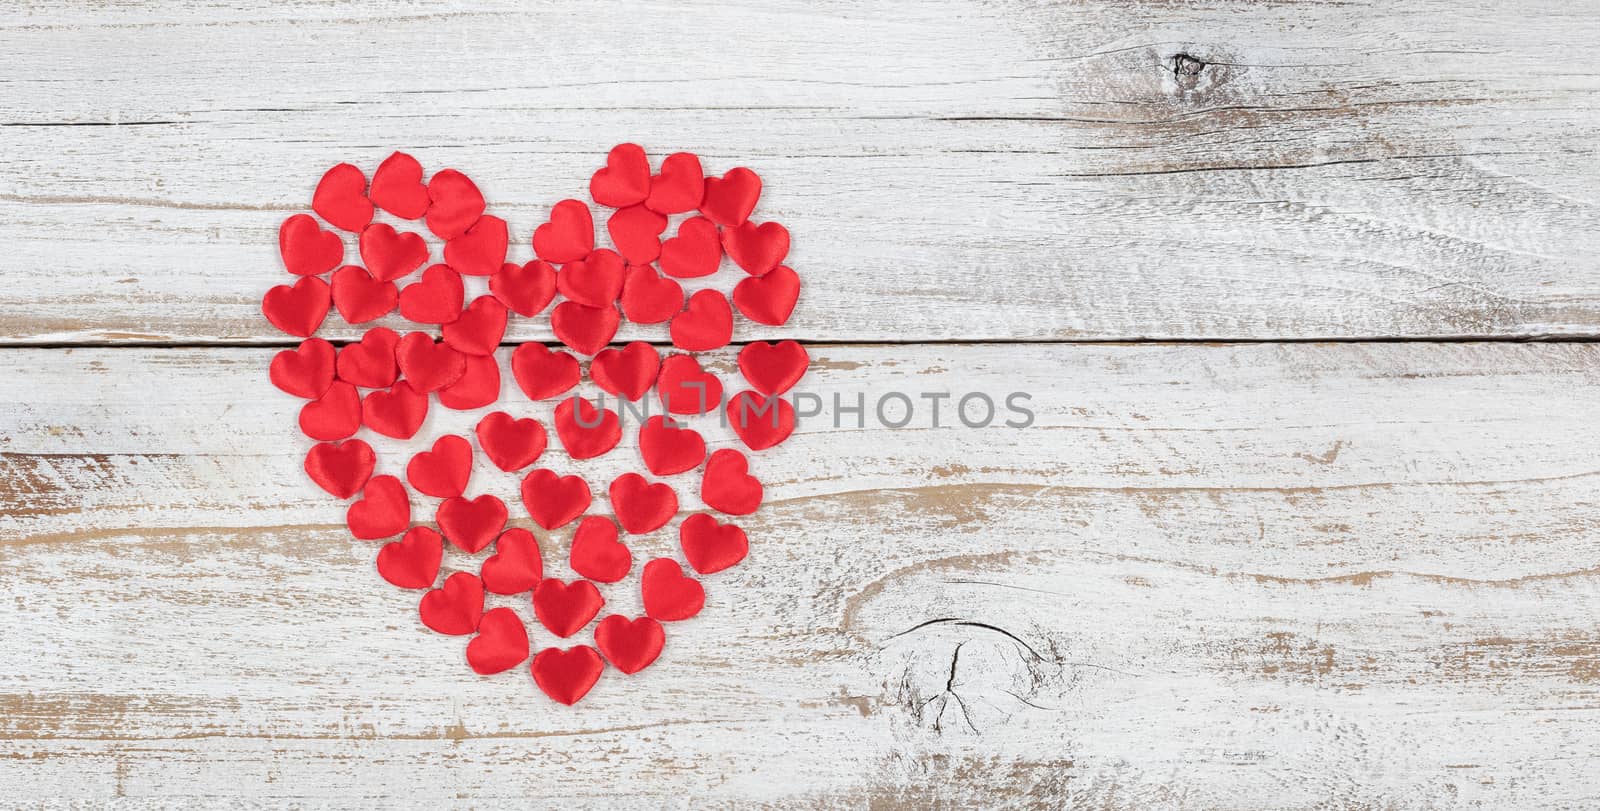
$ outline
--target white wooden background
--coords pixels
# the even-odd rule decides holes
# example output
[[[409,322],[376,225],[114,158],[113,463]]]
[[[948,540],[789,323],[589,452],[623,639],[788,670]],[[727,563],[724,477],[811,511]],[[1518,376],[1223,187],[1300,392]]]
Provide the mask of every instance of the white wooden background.
[[[376,806],[1250,808],[1555,808],[1600,804],[1600,436],[1600,282],[1600,17],[1596,2],[996,2],[506,3],[184,3],[10,2],[0,10],[0,629],[0,803]],[[804,428],[760,460],[771,499],[751,521],[752,559],[711,582],[711,606],[672,635],[662,661],[635,678],[607,678],[576,709],[558,709],[513,675],[478,680],[460,662],[461,641],[421,630],[411,594],[375,582],[369,546],[348,539],[341,506],[303,480],[293,401],[265,382],[277,335],[258,316],[260,293],[280,280],[275,229],[335,159],[372,166],[395,147],[471,174],[520,239],[622,140],[756,168],[767,182],[761,212],[790,226],[804,297],[789,327],[748,332],[810,341],[816,365],[802,388],[824,395],[900,390],[1032,392],[1039,423],[1025,430]],[[511,340],[548,335],[524,322]]]

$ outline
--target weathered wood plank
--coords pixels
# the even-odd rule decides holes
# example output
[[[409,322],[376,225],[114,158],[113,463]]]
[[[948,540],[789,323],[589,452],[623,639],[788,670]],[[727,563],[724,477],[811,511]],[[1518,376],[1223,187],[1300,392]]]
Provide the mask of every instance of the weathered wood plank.
[[[196,2],[105,8],[24,7],[1,22],[0,235],[7,247],[0,301],[0,341],[274,341],[255,304],[278,273],[274,228],[286,213],[304,208],[319,172],[338,159],[372,166],[393,148],[409,148],[430,167],[455,166],[477,178],[522,244],[553,201],[582,191],[609,144],[635,139],[657,152],[696,149],[716,172],[744,162],[769,182],[761,215],[784,220],[795,233],[794,264],[807,281],[806,300],[785,335],[836,340],[1490,336],[1600,333],[1600,218],[1596,199],[1599,75],[1588,56],[1600,24],[1591,4],[1421,0],[1400,4],[889,2],[863,7],[793,2],[751,4],[481,3],[428,6],[388,0],[315,6],[264,4],[236,11]],[[514,337],[546,337],[543,321],[518,325]]]
[[[332,804],[509,800],[656,807],[666,804],[961,805],[1108,808],[1535,807],[1591,804],[1600,660],[1593,405],[1600,397],[1600,346],[1395,345],[821,347],[802,389],[822,396],[933,391],[1031,392],[1037,423],[1025,429],[809,424],[788,444],[755,460],[773,498],[751,521],[752,559],[709,583],[712,600],[703,617],[674,628],[662,662],[634,679],[606,678],[576,710],[555,709],[520,672],[479,680],[461,665],[462,641],[426,633],[414,619],[414,594],[387,587],[370,570],[374,546],[348,539],[338,505],[302,480],[292,400],[264,383],[264,349],[8,351],[0,374],[0,564],[8,574],[0,658],[0,786],[8,797],[246,799]],[[483,488],[511,497],[514,480],[477,471]],[[561,569],[561,532],[544,543],[552,569]],[[624,458],[587,466],[598,478]],[[659,533],[637,548],[668,551]],[[426,430],[466,426],[455,416]]]

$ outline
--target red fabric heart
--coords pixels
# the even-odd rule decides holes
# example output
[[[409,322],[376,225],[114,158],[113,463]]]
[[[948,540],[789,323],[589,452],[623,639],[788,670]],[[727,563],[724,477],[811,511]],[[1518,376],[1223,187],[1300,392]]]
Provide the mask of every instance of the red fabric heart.
[[[716,375],[703,371],[698,360],[691,355],[675,354],[663,360],[657,383],[657,391],[663,405],[669,414],[694,415],[710,412],[721,405],[723,387]]]
[[[533,237],[533,248],[538,258],[557,264],[581,260],[594,250],[594,230],[592,217],[586,204],[577,200],[567,199],[557,203],[552,209],[549,221],[537,227]]]
[[[462,495],[470,478],[472,465],[471,444],[459,435],[447,434],[438,438],[433,444],[431,450],[418,452],[407,464],[406,476],[412,487],[424,494],[439,498],[448,498]]]
[[[360,169],[348,163],[341,163],[329,169],[320,180],[313,196],[312,209],[325,220],[337,227],[352,232],[361,231],[371,221],[374,211],[372,203],[366,196],[367,179]]]
[[[703,217],[693,217],[680,223],[676,236],[665,241],[660,248],[660,268],[666,275],[682,278],[691,278],[709,275],[716,272],[720,264],[722,250],[719,233],[714,222]]]
[[[742,279],[735,287],[732,298],[734,306],[749,319],[758,323],[774,326],[782,326],[787,322],[797,302],[799,291],[799,279],[797,274],[786,266],[780,265],[764,275]]]
[[[547,445],[547,434],[543,425],[533,418],[516,419],[506,412],[498,411],[484,416],[477,425],[476,432],[480,446],[495,465],[502,470],[508,472],[520,470],[532,464],[544,451]]]
[[[733,449],[721,449],[712,453],[704,471],[701,486],[701,499],[709,506],[718,511],[732,515],[747,515],[753,513],[759,506],[763,498],[763,488],[760,481],[748,474],[748,462],[743,453]]]
[[[401,339],[396,348],[396,361],[400,372],[414,390],[423,393],[433,392],[458,380],[465,372],[465,357],[450,346],[436,341],[431,335],[420,332],[410,332]]]
[[[604,665],[596,651],[587,645],[579,645],[569,649],[546,648],[535,656],[531,665],[531,671],[538,688],[553,700],[565,705],[573,705],[588,693],[601,675]]]
[[[705,596],[703,587],[698,581],[683,574],[681,566],[674,560],[666,558],[655,558],[645,565],[641,581],[641,594],[645,610],[648,616],[659,621],[679,621],[693,617],[703,608]]]
[[[758,226],[752,221],[747,221],[741,225],[723,230],[722,241],[726,254],[737,264],[752,276],[761,276],[775,268],[787,256],[790,245],[790,235],[785,227],[775,222],[767,222]]]
[[[474,299],[454,322],[443,325],[441,330],[445,342],[458,351],[468,355],[489,356],[497,349],[504,335],[507,323],[507,309],[495,296],[485,295]]]
[[[417,433],[426,417],[428,408],[427,394],[416,392],[406,380],[398,380],[389,389],[370,392],[363,400],[363,424],[382,435],[399,439],[409,439]]]
[[[664,645],[664,632],[660,623],[649,617],[641,617],[631,620],[621,615],[608,615],[598,624],[595,631],[596,646],[607,660],[625,674],[634,674],[646,668],[657,659]]]
[[[465,233],[486,211],[486,203],[477,186],[465,175],[454,169],[445,169],[435,174],[430,180],[427,187],[430,204],[425,216],[428,229],[441,239],[451,240]]]
[[[670,521],[679,508],[675,491],[666,483],[651,483],[637,473],[629,472],[616,477],[610,485],[609,494],[613,509],[619,523],[631,534],[646,534],[660,528]]]
[[[477,634],[469,643],[466,650],[466,657],[472,670],[481,675],[490,675],[508,670],[527,659],[529,652],[529,639],[524,624],[512,609],[505,607],[496,607],[484,613],[478,625]]]
[[[292,285],[278,285],[270,289],[263,298],[262,309],[263,315],[279,330],[297,337],[309,337],[315,332],[325,318],[331,302],[328,284],[316,276],[305,276]]]
[[[618,252],[634,265],[654,262],[661,252],[661,235],[668,225],[667,217],[640,205],[620,209],[607,219],[607,230]]]
[[[333,304],[347,323],[354,324],[375,320],[394,310],[398,300],[398,290],[393,282],[375,280],[366,269],[356,265],[348,265],[338,269],[332,276],[331,292]]]
[[[569,552],[569,567],[583,578],[603,583],[613,583],[622,579],[631,568],[632,556],[628,547],[620,542],[616,524],[603,517],[591,516],[583,519],[574,535]]]
[[[523,265],[505,264],[498,273],[490,278],[489,285],[491,293],[510,309],[523,316],[531,317],[536,315],[549,305],[556,291],[556,270],[550,263],[536,259]]]
[[[513,375],[519,386],[528,398],[535,401],[555,397],[577,385],[581,376],[580,365],[576,358],[568,353],[551,349],[543,344],[526,343],[520,345],[513,351],[511,363]]]
[[[537,617],[544,626],[558,637],[567,638],[578,632],[594,618],[605,602],[594,585],[586,580],[576,580],[569,584],[554,578],[546,578],[533,590],[532,603]]]
[[[368,330],[358,342],[347,345],[338,351],[336,367],[338,378],[359,387],[366,388],[384,388],[393,384],[397,378],[398,370],[395,358],[399,337],[395,331],[384,327],[377,327]]]
[[[429,254],[427,245],[419,234],[408,232],[398,232],[390,225],[383,223],[375,223],[362,230],[358,242],[360,256],[373,278],[383,281],[394,281],[412,273],[426,262]]]
[[[650,344],[640,341],[633,341],[621,349],[609,348],[598,353],[591,362],[589,370],[591,378],[602,390],[630,401],[636,401],[642,398],[656,380],[660,365],[659,352]]]
[[[574,302],[591,307],[610,307],[620,294],[624,278],[625,264],[622,257],[615,252],[607,249],[599,249],[590,253],[584,260],[565,263],[557,277],[557,290]]]
[[[588,307],[573,301],[564,301],[556,306],[551,317],[552,331],[561,342],[582,354],[593,355],[614,337],[620,322],[620,315],[614,306]]]
[[[754,389],[764,394],[779,395],[789,390],[804,376],[809,363],[809,356],[805,349],[794,340],[786,340],[775,344],[767,342],[753,342],[745,346],[738,355],[738,365],[742,374]]]
[[[753,450],[761,450],[779,445],[792,434],[795,426],[795,414],[792,405],[786,400],[761,394],[753,391],[743,391],[730,398],[726,407],[727,421],[742,441]]]
[[[370,478],[363,490],[361,499],[352,503],[347,510],[347,524],[354,538],[365,540],[375,540],[393,536],[405,531],[409,525],[411,514],[409,496],[403,484],[395,476],[383,475]]]
[[[647,467],[654,475],[665,476],[692,470],[706,458],[707,447],[701,435],[692,429],[667,423],[668,417],[657,415],[649,418],[640,429],[639,444],[641,455]]]
[[[538,468],[526,475],[521,484],[521,493],[524,505],[532,519],[540,526],[547,530],[556,529],[569,523],[584,513],[591,504],[592,496],[587,483],[577,475],[561,476],[548,469]]]
[[[718,349],[728,344],[732,336],[732,312],[727,300],[721,292],[705,288],[690,296],[686,310],[673,317],[669,329],[672,343],[679,348],[690,351],[706,351]]]
[[[627,319],[636,324],[652,324],[664,322],[683,309],[684,297],[682,287],[674,280],[662,277],[650,265],[636,265],[628,268],[620,298],[621,309]]]
[[[704,176],[700,160],[692,153],[680,152],[671,154],[662,161],[661,173],[652,177],[649,194],[644,204],[649,208],[663,214],[685,213],[697,209],[702,201],[704,192]]]
[[[505,262],[508,245],[508,233],[505,221],[492,215],[483,215],[461,235],[446,242],[443,253],[445,262],[460,273],[475,276],[490,276],[498,272]],[[785,232],[784,244],[787,249],[787,232]]]
[[[369,196],[372,203],[396,216],[410,220],[421,218],[426,213],[430,203],[427,188],[422,181],[423,170],[419,162],[413,157],[397,150],[380,163],[373,176]]]
[[[301,408],[298,421],[302,431],[309,438],[325,441],[344,439],[353,435],[360,428],[362,416],[361,399],[355,387],[342,381],[337,381],[318,399],[308,402]]]
[[[312,216],[303,213],[290,216],[280,225],[279,240],[280,254],[286,268],[291,274],[305,276],[322,274],[332,269],[342,261],[345,246],[337,233],[322,230]]]
[[[417,526],[407,531],[401,540],[388,543],[381,548],[377,557],[376,565],[381,578],[398,587],[412,589],[431,589],[436,580],[442,557],[442,540],[438,533],[427,527]]]
[[[460,275],[446,264],[435,264],[424,270],[420,281],[409,284],[399,291],[399,310],[402,316],[412,321],[429,324],[447,324],[459,318],[464,304],[464,288]]]
[[[608,154],[606,166],[595,172],[590,181],[590,194],[596,203],[615,208],[622,208],[643,202],[651,188],[651,177],[648,159],[644,149],[635,144],[625,143],[613,147]]]
[[[296,349],[279,351],[270,363],[269,377],[274,386],[291,395],[309,399],[322,397],[334,381],[335,351],[331,343],[319,338],[307,338]]]
[[[437,392],[440,403],[446,407],[457,410],[468,410],[480,408],[496,401],[500,392],[500,372],[493,356],[466,355],[465,371],[460,379]]]
[[[448,577],[441,588],[431,590],[422,597],[419,606],[420,618],[424,625],[437,632],[449,635],[465,635],[473,633],[478,627],[483,612],[484,594],[482,583],[477,576],[466,572],[457,572]]]
[[[543,577],[542,556],[535,536],[524,528],[510,528],[501,534],[495,544],[496,553],[485,560],[482,565],[481,578],[487,590],[496,594],[511,595],[529,591],[537,585]]]
[[[700,574],[710,574],[730,568],[743,560],[748,553],[748,541],[745,531],[733,524],[720,524],[709,514],[699,513],[686,518],[679,527],[680,545],[689,564]]]
[[[553,419],[557,435],[563,447],[573,459],[586,459],[600,456],[610,451],[620,440],[620,421],[615,411],[598,407],[583,397],[573,397],[560,402],[555,409]]]
[[[480,551],[496,538],[504,529],[508,515],[504,503],[496,496],[485,494],[472,499],[459,496],[446,499],[438,507],[435,518],[441,532],[452,544],[469,554],[474,554]]]
[[[370,445],[359,439],[351,439],[338,443],[324,442],[313,446],[308,452],[304,462],[304,469],[313,482],[338,499],[347,499],[361,491],[369,479],[375,464],[375,455]]]
[[[722,226],[735,227],[744,224],[755,207],[761,191],[762,183],[758,175],[749,169],[739,167],[729,171],[721,178],[706,178],[704,196],[699,208],[702,213],[717,224]]]

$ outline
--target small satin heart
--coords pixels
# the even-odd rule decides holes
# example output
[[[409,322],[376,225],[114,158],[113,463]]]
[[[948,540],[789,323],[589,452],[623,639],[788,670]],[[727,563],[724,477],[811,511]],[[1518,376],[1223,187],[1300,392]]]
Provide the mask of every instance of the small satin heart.
[[[753,450],[761,450],[779,445],[792,434],[795,426],[795,413],[792,405],[786,400],[752,391],[743,391],[730,398],[726,407],[726,419],[738,437]]]
[[[636,473],[627,472],[614,479],[609,488],[609,497],[618,522],[631,534],[646,534],[660,528],[670,521],[679,508],[675,491],[666,483],[652,483]]]
[[[427,324],[447,324],[456,320],[461,314],[464,303],[464,287],[460,275],[446,264],[435,264],[425,270],[419,281],[409,284],[399,291],[399,310],[402,316],[412,321]]]
[[[616,524],[604,517],[592,516],[583,519],[574,535],[569,552],[569,566],[574,572],[587,579],[603,583],[613,583],[622,579],[631,568],[632,556],[627,546],[620,542]]]
[[[787,256],[790,245],[790,235],[785,227],[775,221],[757,225],[749,220],[739,226],[725,229],[722,234],[722,243],[726,253],[732,260],[752,276],[761,276],[777,267]]]
[[[533,418],[516,419],[506,412],[497,411],[487,415],[480,420],[475,430],[480,446],[495,466],[504,471],[510,472],[520,470],[533,463],[544,451],[547,445],[547,434],[543,425]]]
[[[651,190],[651,175],[647,155],[639,145],[624,142],[612,148],[608,154],[606,166],[593,174],[590,183],[590,194],[596,203],[614,208],[621,208],[642,203]]]
[[[538,468],[526,475],[521,484],[521,493],[524,505],[530,516],[537,524],[547,530],[556,529],[569,523],[584,513],[591,504],[592,496],[586,481],[577,475],[560,476],[550,469]]]
[[[270,289],[263,298],[262,311],[267,320],[280,330],[296,337],[310,337],[322,323],[332,302],[328,284],[316,276],[305,276],[292,285],[278,285]]]
[[[709,275],[717,271],[722,255],[720,236],[716,224],[703,217],[693,217],[680,223],[676,236],[665,241],[660,250],[660,268],[666,275],[682,278],[691,278]]]
[[[426,225],[432,233],[444,240],[451,240],[465,233],[486,211],[486,204],[483,196],[475,184],[465,175],[455,169],[445,169],[432,176],[427,187],[430,203],[426,215]]]
[[[590,376],[594,383],[606,392],[630,401],[636,401],[642,398],[656,380],[660,365],[659,353],[652,345],[641,341],[634,341],[620,349],[608,348],[598,353],[590,363]]]
[[[423,217],[429,207],[430,201],[426,185],[422,182],[423,168],[415,158],[397,150],[380,164],[373,175],[369,196],[372,203],[388,212],[404,219],[413,220]]]
[[[428,247],[420,235],[410,232],[399,232],[387,223],[375,223],[362,230],[358,242],[358,249],[363,262],[373,278],[383,281],[393,281],[411,274],[426,262],[429,254]]]
[[[791,389],[804,375],[809,364],[809,355],[800,344],[792,340],[785,340],[775,344],[762,341],[749,343],[738,354],[738,367],[745,378],[757,392],[770,395],[779,395]]]
[[[455,321],[443,325],[441,330],[445,342],[458,351],[468,355],[489,356],[497,349],[505,333],[508,317],[506,308],[495,296],[486,295],[475,298],[459,315]]]
[[[327,441],[343,439],[354,435],[361,425],[362,411],[360,395],[354,386],[337,380],[320,398],[308,402],[301,408],[298,421],[302,431],[308,437],[316,440]]]
[[[359,387],[366,388],[385,388],[397,381],[398,369],[395,358],[400,336],[393,330],[383,327],[375,327],[367,331],[359,341],[345,346],[338,351],[336,366],[338,378]]]
[[[686,310],[673,317],[669,329],[671,340],[676,347],[689,351],[706,351],[718,349],[728,344],[732,336],[732,312],[727,299],[717,290],[704,289],[690,296]]]
[[[331,294],[334,306],[347,323],[356,324],[371,321],[386,315],[395,309],[398,301],[398,290],[394,282],[375,280],[366,269],[356,265],[348,265],[340,268],[332,275]]]
[[[594,585],[586,580],[576,580],[569,584],[554,578],[546,578],[533,590],[532,603],[537,617],[544,626],[558,637],[567,638],[578,632],[594,618],[605,602]]]
[[[562,394],[578,384],[581,378],[580,363],[571,354],[536,343],[523,343],[513,351],[511,362],[513,376],[521,389],[530,400],[548,399]]]
[[[442,540],[438,533],[427,527],[419,526],[409,529],[400,540],[388,543],[381,548],[377,557],[376,566],[381,578],[398,587],[410,589],[431,589],[436,580],[442,558]]]
[[[699,513],[686,518],[679,527],[680,545],[689,564],[700,574],[710,574],[725,570],[741,562],[748,554],[748,541],[745,531],[733,524],[720,524],[709,514]]]
[[[661,173],[652,177],[649,194],[645,201],[646,207],[663,214],[675,214],[693,211],[699,207],[704,195],[704,175],[700,160],[692,153],[680,152],[669,155],[662,161]]]
[[[375,455],[370,445],[359,439],[351,439],[338,443],[324,442],[313,446],[307,453],[303,467],[309,478],[328,493],[339,499],[347,499],[361,491],[369,479],[375,464]]]
[[[654,475],[665,476],[692,470],[706,458],[707,447],[701,435],[692,429],[668,423],[668,417],[658,415],[649,417],[640,429],[639,438],[640,453],[647,467]]]
[[[591,214],[587,205],[577,200],[567,199],[557,203],[552,209],[549,221],[537,227],[533,237],[533,248],[539,259],[558,264],[581,260],[594,250],[594,228]]]
[[[719,379],[714,375],[703,370],[698,360],[691,355],[675,354],[666,358],[662,363],[657,382],[657,391],[664,408],[671,414],[694,415],[711,412],[721,405],[723,389]]]
[[[703,473],[701,488],[701,500],[714,509],[729,515],[747,515],[755,512],[763,498],[763,487],[759,480],[748,474],[748,462],[743,453],[733,449],[721,449],[712,453]]]
[[[483,215],[461,235],[447,241],[443,249],[444,262],[461,274],[475,276],[490,276],[497,273],[505,262],[509,239],[506,221],[491,215]],[[787,244],[787,235],[785,231],[785,248]]]
[[[372,477],[367,483],[362,493],[362,498],[352,503],[347,510],[347,525],[354,538],[365,540],[375,540],[394,536],[406,530],[409,525],[411,514],[409,496],[403,484],[395,476],[383,475]]]
[[[665,322],[684,308],[684,295],[681,285],[672,279],[663,277],[649,265],[636,265],[628,268],[620,298],[622,313],[629,321],[639,324],[652,324]]]
[[[360,169],[348,163],[341,163],[329,169],[320,180],[313,195],[312,209],[325,220],[337,227],[347,231],[358,232],[365,228],[371,220],[374,212],[373,204],[366,196],[367,179]]]
[[[703,608],[705,596],[703,587],[698,581],[684,575],[681,567],[674,559],[658,558],[648,562],[644,567],[641,582],[641,594],[644,607],[648,616],[659,621],[681,621],[695,616]]]
[[[732,298],[734,306],[746,317],[755,322],[772,326],[782,326],[787,322],[797,302],[800,285],[798,275],[789,267],[781,265],[764,275],[742,279],[735,287]]]
[[[579,645],[569,649],[546,648],[534,657],[531,667],[532,676],[540,690],[553,700],[565,705],[572,705],[583,698],[592,688],[603,671],[604,665],[599,655],[593,648],[586,645]]]
[[[607,231],[618,252],[631,264],[642,264],[655,261],[661,252],[661,235],[668,225],[667,217],[640,205],[634,205],[617,211],[607,219]]]
[[[477,628],[477,635],[467,644],[466,657],[472,670],[481,675],[490,675],[511,669],[527,659],[529,654],[529,641],[525,626],[513,610],[507,607],[497,607],[483,613]]]
[[[417,433],[426,417],[428,408],[428,398],[426,394],[415,391],[406,380],[398,380],[389,389],[370,392],[363,400],[363,424],[381,435],[399,439],[409,439]]]
[[[422,597],[419,606],[420,618],[424,625],[438,633],[450,635],[465,635],[473,633],[477,628],[482,615],[484,599],[483,585],[477,576],[466,572],[457,572],[448,577],[441,588],[431,590]]]
[[[620,316],[614,306],[596,307],[585,306],[574,301],[564,301],[557,305],[552,314],[551,321],[552,331],[562,343],[584,355],[593,355],[612,340],[619,326]]]
[[[495,594],[512,595],[532,590],[543,578],[542,556],[536,538],[530,531],[520,528],[511,528],[502,533],[494,544],[496,552],[484,561],[481,572],[481,578],[487,590]]]
[[[490,278],[489,284],[490,292],[508,308],[525,317],[535,316],[550,304],[556,291],[556,270],[550,263],[536,259],[523,265],[505,264],[500,271]]]
[[[294,396],[309,399],[321,397],[333,383],[336,353],[332,344],[320,338],[307,338],[297,348],[282,350],[275,355],[269,365],[269,380],[279,389]]]
[[[608,615],[598,624],[595,631],[596,645],[607,661],[624,673],[629,675],[642,671],[657,659],[664,645],[664,631],[659,622],[647,616],[630,620],[622,615]]]
[[[706,178],[704,194],[699,210],[718,225],[729,227],[736,227],[746,222],[754,208],[760,195],[762,183],[758,175],[749,169],[739,167],[729,171],[721,178]]]
[[[569,456],[578,460],[598,457],[610,451],[620,440],[620,421],[616,412],[595,405],[585,398],[573,397],[562,401],[555,409],[553,420],[558,438]]]
[[[469,481],[472,467],[472,452],[470,443],[463,437],[447,433],[437,439],[430,450],[418,452],[408,462],[406,470],[407,481],[421,493],[438,498],[449,498],[462,495]]]
[[[280,225],[279,239],[280,255],[286,268],[291,274],[303,276],[319,275],[332,269],[341,262],[344,254],[344,245],[338,234],[321,229],[314,218],[302,213],[290,216]]]
[[[592,252],[583,260],[570,262],[562,267],[557,277],[557,290],[573,302],[591,307],[610,307],[620,294],[624,280],[625,264],[623,258],[615,252],[608,249],[599,249]]]
[[[499,368],[493,356],[467,355],[465,370],[461,378],[437,392],[441,405],[456,410],[472,410],[488,405],[499,399],[500,389],[500,375]]]
[[[465,356],[450,346],[436,341],[431,335],[421,332],[411,332],[401,338],[396,348],[396,361],[400,372],[414,390],[424,393],[430,393],[457,381],[465,372]]]
[[[435,516],[438,527],[447,540],[466,553],[475,554],[492,542],[504,529],[508,515],[504,503],[496,496],[485,494],[472,499],[459,496],[446,499],[439,505]]]

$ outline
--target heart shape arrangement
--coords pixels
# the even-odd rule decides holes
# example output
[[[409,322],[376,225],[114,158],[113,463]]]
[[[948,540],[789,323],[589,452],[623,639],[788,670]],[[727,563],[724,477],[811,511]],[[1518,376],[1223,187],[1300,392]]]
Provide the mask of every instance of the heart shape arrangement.
[[[695,485],[708,511],[691,513],[676,524],[677,546],[694,575],[711,576],[744,561],[750,544],[744,530],[726,516],[748,516],[762,504],[762,486],[738,447],[712,448],[687,419],[724,419],[748,451],[772,448],[793,433],[794,407],[782,398],[807,371],[809,355],[794,341],[748,343],[737,355],[747,387],[725,398],[722,380],[704,369],[694,353],[720,349],[732,342],[736,311],[753,324],[782,326],[796,305],[800,280],[785,264],[790,236],[782,224],[750,220],[763,188],[759,176],[743,167],[709,178],[693,153],[669,154],[654,173],[642,147],[622,143],[589,182],[593,203],[612,210],[604,222],[612,247],[596,246],[594,211],[581,199],[560,200],[530,236],[535,260],[508,264],[509,230],[468,176],[449,168],[426,177],[417,159],[396,151],[368,176],[347,162],[327,170],[312,195],[312,214],[294,213],[279,228],[283,266],[299,280],[267,291],[261,311],[276,328],[305,341],[271,359],[269,378],[282,391],[302,399],[299,427],[314,443],[304,460],[307,476],[336,499],[348,500],[347,524],[354,539],[385,542],[376,552],[377,575],[397,588],[421,590],[419,621],[434,632],[467,637],[466,664],[483,676],[513,670],[531,657],[529,628],[510,606],[486,608],[486,594],[529,600],[536,621],[557,638],[570,639],[592,625],[593,646],[547,647],[531,656],[532,681],[552,699],[570,706],[589,692],[608,667],[633,675],[655,663],[665,644],[664,624],[694,618],[706,603],[705,587],[674,557],[660,556],[636,566],[630,540],[668,528],[680,515],[678,488]],[[535,317],[547,311],[559,346],[524,342],[510,354],[510,376],[540,417],[496,411],[479,418],[472,436],[423,434],[433,408],[479,411],[500,400],[502,370],[495,356],[512,316]],[[558,450],[574,461],[603,457],[623,444],[619,411],[571,392],[584,377],[622,404],[658,403],[660,412],[636,427],[641,468],[604,483],[611,514],[595,510],[594,481],[550,469]],[[493,494],[472,492],[479,454],[497,470],[520,477],[522,510],[543,540]],[[380,325],[340,347],[315,336],[331,308],[350,325],[395,314],[418,325],[403,335]],[[403,460],[403,476],[377,473],[379,459],[363,433],[426,443]],[[635,570],[644,616],[601,615],[606,603],[601,587],[619,587]],[[674,353],[641,341],[611,346],[623,319],[639,324],[667,324]],[[707,286],[687,296],[679,281],[717,274],[725,256],[745,272],[730,294]],[[555,530],[570,531],[565,575],[548,572],[541,547]],[[440,262],[419,230],[374,220],[379,210],[401,221],[419,221],[443,245]],[[435,501],[432,527],[412,520],[418,497]],[[440,582],[447,544],[467,562]],[[354,234],[359,263],[346,264],[346,239],[321,223]],[[468,289],[485,279],[487,291],[468,299]]]

